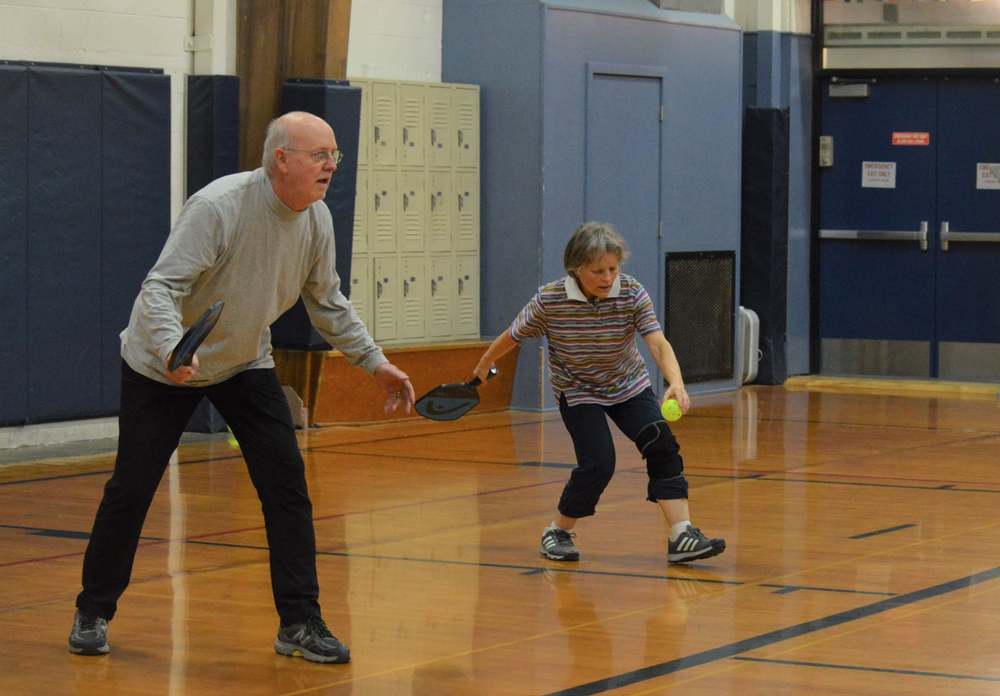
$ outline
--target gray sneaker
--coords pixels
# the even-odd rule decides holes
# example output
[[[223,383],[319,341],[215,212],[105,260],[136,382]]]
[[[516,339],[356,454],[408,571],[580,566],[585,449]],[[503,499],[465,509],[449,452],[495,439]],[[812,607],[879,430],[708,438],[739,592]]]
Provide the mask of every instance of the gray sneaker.
[[[677,539],[668,543],[668,561],[676,563],[681,562],[687,562],[712,557],[723,552],[726,548],[725,539],[717,538],[708,539],[698,528],[688,525],[685,531],[680,534]]]
[[[86,615],[77,610],[74,617],[73,627],[69,636],[69,651],[74,654],[99,656],[106,654],[111,650],[107,640],[108,621],[104,618]]]
[[[309,661],[324,663],[346,663],[350,661],[350,650],[332,634],[320,616],[311,616],[305,622],[280,627],[274,647],[278,654],[292,657],[298,655]]]
[[[543,532],[539,549],[541,555],[552,560],[563,561],[579,561],[579,552],[573,541],[576,533],[552,526],[548,526]]]

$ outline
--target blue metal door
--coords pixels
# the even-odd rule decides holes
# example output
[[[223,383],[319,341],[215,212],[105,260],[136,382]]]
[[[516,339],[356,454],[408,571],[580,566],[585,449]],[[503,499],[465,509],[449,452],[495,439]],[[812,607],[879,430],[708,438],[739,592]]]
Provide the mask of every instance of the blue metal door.
[[[938,376],[948,379],[982,381],[1000,380],[1000,226],[1000,83],[995,79],[971,78],[951,78],[938,81],[938,233],[936,276],[937,301],[936,310],[939,349]]]
[[[659,239],[660,230],[662,77],[657,69],[640,66],[601,66],[592,64],[588,81],[586,135],[585,219],[611,222],[625,238],[631,249],[631,256],[623,270],[640,281],[653,299],[659,318],[663,319],[662,272]],[[653,375],[657,368],[647,354],[644,344],[639,346]]]
[[[827,374],[865,374],[963,379],[996,379],[1000,372],[1000,304],[993,279],[1000,266],[1000,233],[1000,169],[1000,137],[994,125],[1000,115],[1000,90],[993,79],[895,77],[844,83],[829,79],[822,84],[820,167],[820,367]]]

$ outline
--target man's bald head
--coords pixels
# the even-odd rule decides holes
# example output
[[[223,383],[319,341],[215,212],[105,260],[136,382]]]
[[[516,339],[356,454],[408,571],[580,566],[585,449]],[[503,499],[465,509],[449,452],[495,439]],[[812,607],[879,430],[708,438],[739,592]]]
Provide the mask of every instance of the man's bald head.
[[[275,168],[275,151],[280,148],[285,149],[294,148],[297,142],[322,138],[327,135],[332,135],[332,129],[324,120],[312,114],[305,112],[297,111],[287,113],[272,120],[267,127],[261,163],[269,177],[273,175]]]

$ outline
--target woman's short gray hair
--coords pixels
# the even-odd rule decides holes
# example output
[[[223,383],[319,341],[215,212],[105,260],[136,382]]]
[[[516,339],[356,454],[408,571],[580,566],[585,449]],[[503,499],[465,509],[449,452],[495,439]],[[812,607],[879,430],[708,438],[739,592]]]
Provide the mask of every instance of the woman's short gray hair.
[[[614,254],[618,259],[620,264],[625,262],[629,255],[627,244],[623,238],[611,224],[600,222],[586,222],[577,228],[567,244],[564,253],[564,267],[567,272],[572,272],[584,265],[593,261],[608,253]]]
[[[268,124],[263,148],[261,164],[269,178],[273,173],[276,165],[274,157],[274,151],[278,148],[287,148],[291,145],[287,120],[280,117],[274,119]]]

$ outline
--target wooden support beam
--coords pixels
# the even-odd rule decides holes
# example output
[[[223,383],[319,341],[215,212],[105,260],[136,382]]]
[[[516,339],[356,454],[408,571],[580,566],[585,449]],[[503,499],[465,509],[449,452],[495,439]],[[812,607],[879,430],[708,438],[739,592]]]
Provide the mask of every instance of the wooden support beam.
[[[289,78],[345,79],[350,25],[351,0],[237,0],[237,74],[240,79],[240,166],[244,171],[259,166],[266,125],[279,113],[281,85]]]

